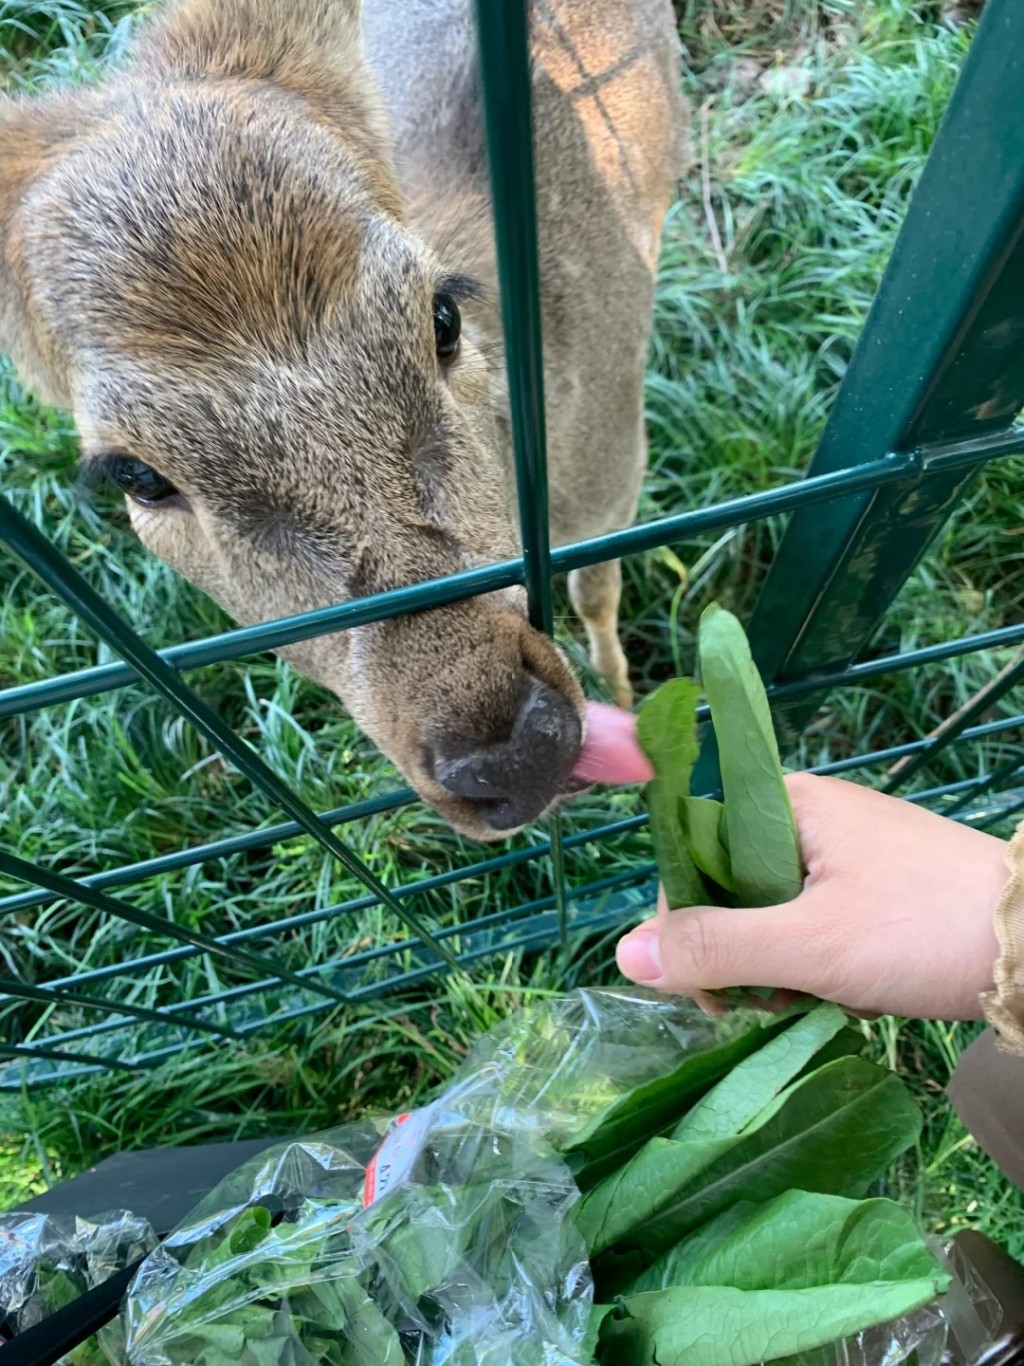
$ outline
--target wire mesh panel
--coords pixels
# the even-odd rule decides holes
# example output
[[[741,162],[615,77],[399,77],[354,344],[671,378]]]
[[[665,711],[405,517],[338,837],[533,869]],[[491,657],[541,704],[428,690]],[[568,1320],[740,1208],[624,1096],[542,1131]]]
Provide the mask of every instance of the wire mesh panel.
[[[645,816],[609,806],[605,818],[568,830],[558,818],[520,844],[402,884],[385,885],[357,836],[363,823],[414,803],[413,793],[399,789],[318,813],[182,678],[183,672],[518,584],[526,586],[532,624],[553,631],[552,577],[573,569],[679,542],[691,536],[790,514],[788,529],[751,624],[752,640],[785,736],[792,745],[828,690],[947,663],[960,655],[1024,644],[1024,626],[1012,626],[878,658],[860,658],[891,601],[984,462],[1024,451],[1016,416],[1024,405],[1024,326],[1018,304],[1024,282],[1024,114],[1017,99],[1024,51],[1024,13],[1015,0],[990,1],[813,465],[804,479],[555,550],[548,538],[540,292],[532,161],[526,3],[479,2],[477,10],[522,539],[520,558],[155,651],[8,500],[0,495],[0,546],[30,569],[118,659],[0,692],[0,719],[79,703],[141,682],[161,695],[264,797],[275,819],[133,863],[72,872],[28,861],[0,840],[0,874],[20,888],[0,898],[0,930],[58,905],[87,907],[117,937],[122,951],[98,965],[84,959],[46,981],[0,976],[0,1090],[67,1079],[101,1068],[144,1069],[185,1048],[217,1047],[293,1019],[398,991],[513,949],[537,948],[623,924],[652,903],[656,883],[648,852],[606,871],[599,854],[610,842],[643,829]],[[222,932],[188,915],[188,879],[208,864],[291,847],[301,837],[301,858],[320,850],[344,873],[351,894]],[[1024,715],[988,715],[1024,674],[1017,662],[935,736],[839,759],[823,767],[838,774],[888,769],[890,789],[905,783],[948,746],[1016,732]],[[1024,763],[1010,757],[988,773],[911,794],[981,825],[1024,809]],[[346,948],[297,962],[290,945],[313,926],[353,926]],[[506,905],[488,900],[489,878],[526,865],[537,871],[534,894]],[[360,918],[383,907],[399,930],[380,939],[356,934]],[[717,787],[713,737],[708,736],[698,780],[707,792]],[[170,901],[153,893],[169,875],[180,875]],[[203,965],[184,992],[181,969]]]

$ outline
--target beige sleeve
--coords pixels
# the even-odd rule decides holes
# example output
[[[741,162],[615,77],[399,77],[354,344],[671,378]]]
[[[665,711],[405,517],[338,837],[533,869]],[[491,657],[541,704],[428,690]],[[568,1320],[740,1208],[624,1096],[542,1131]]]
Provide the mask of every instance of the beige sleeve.
[[[1024,822],[1021,822],[1007,848],[1006,861],[1011,876],[995,911],[995,929],[1000,951],[994,970],[995,989],[982,995],[981,1004],[986,1019],[999,1037],[1000,1046],[1004,1051],[1024,1056]]]

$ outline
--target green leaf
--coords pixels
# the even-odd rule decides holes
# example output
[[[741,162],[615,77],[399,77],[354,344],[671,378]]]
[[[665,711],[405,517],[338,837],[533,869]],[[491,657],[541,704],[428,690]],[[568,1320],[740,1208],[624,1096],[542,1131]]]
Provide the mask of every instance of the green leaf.
[[[764,687],[752,659],[747,638],[737,618],[714,603],[702,615],[699,632],[699,650],[702,682],[716,729],[724,798],[727,841],[736,896],[742,906],[768,906],[792,900],[803,888],[803,870],[794,816],[784,782],[777,744]]]
[[[949,1279],[924,1245],[912,1216],[887,1200],[855,1201],[793,1189],[765,1204],[739,1203],[667,1254],[638,1281],[635,1291],[619,1307],[618,1318],[602,1319],[597,1360],[610,1362],[697,1363],[701,1366],[744,1366],[832,1344],[839,1339],[912,1312],[944,1294]]]
[[[688,1112],[674,1129],[670,1139],[652,1138],[636,1155],[587,1194],[577,1208],[576,1221],[592,1258],[646,1226],[647,1222],[689,1185],[703,1170],[742,1139],[745,1128],[761,1115],[788,1083],[802,1071],[813,1056],[845,1027],[845,1013],[835,1005],[821,1005],[740,1062]]]
[[[646,794],[652,838],[660,876],[671,908],[708,903],[709,893],[687,848],[679,811],[680,799],[688,796],[691,771],[698,755],[695,716],[700,691],[690,679],[676,679],[663,684],[640,709],[637,720],[638,741],[654,767],[656,777],[647,785]]]
[[[299,1317],[323,1330],[338,1332],[345,1328],[349,1316],[352,1279],[351,1275],[339,1275],[330,1280],[314,1282],[300,1290],[293,1292],[289,1298],[293,1311]],[[357,1286],[357,1290],[362,1293],[361,1287]]]
[[[243,1257],[271,1235],[271,1216],[268,1210],[258,1205],[244,1207],[225,1234],[221,1234],[212,1246],[208,1239],[198,1243],[190,1250],[184,1265],[190,1269],[202,1267],[205,1273],[238,1257]]]
[[[36,1271],[36,1289],[46,1317],[77,1300],[87,1289],[83,1275],[76,1275],[43,1262],[38,1265]]]
[[[679,817],[686,846],[694,863],[702,874],[727,892],[735,891],[730,857],[725,840],[725,809],[722,803],[706,798],[687,796],[679,800]]]
[[[603,1366],[755,1366],[760,1362],[834,1343],[874,1323],[887,1321],[930,1303],[940,1291],[940,1283],[934,1278],[888,1286],[836,1285],[813,1290],[776,1290],[744,1291],[728,1287],[684,1287],[635,1296],[623,1301],[621,1317],[607,1316],[600,1329],[597,1360]]]
[[[691,1177],[686,1167],[687,1145],[659,1139],[660,1149],[649,1158],[647,1193],[637,1192],[656,1212],[593,1261],[602,1299],[620,1291],[690,1231],[742,1200],[766,1201],[792,1188],[859,1197],[891,1160],[916,1141],[921,1123],[919,1111],[896,1075],[856,1057],[843,1057],[822,1067],[789,1087],[762,1111],[737,1142]],[[683,1180],[675,1172],[683,1167]]]
[[[838,1196],[792,1189],[765,1203],[741,1202],[671,1250],[637,1280],[634,1292],[646,1292],[681,1285],[704,1286],[726,1285],[745,1290],[774,1289],[802,1290],[842,1283],[897,1283],[943,1276],[941,1268],[923,1242],[913,1216],[886,1199],[853,1200]]]
[[[740,1135],[831,1040],[846,1027],[847,1017],[841,1007],[824,1002],[732,1069],[678,1124],[671,1136],[678,1141],[716,1140]]]
[[[687,1054],[674,1069],[618,1097],[592,1119],[562,1152],[579,1188],[587,1190],[633,1155],[650,1136],[666,1129],[679,1120],[693,1102],[733,1067],[787,1027],[792,1017],[781,1015],[765,1024],[748,1027],[739,1035],[707,1049]]]
[[[246,1366],[323,1366],[334,1358],[321,1355],[314,1356],[300,1339],[300,1328],[288,1306],[284,1305],[273,1314],[271,1336],[258,1341],[248,1338],[246,1346],[246,1352],[242,1359]]]
[[[346,1278],[349,1298],[349,1317],[345,1332],[346,1342],[339,1359],[347,1366],[404,1366],[406,1359],[398,1332],[379,1309],[360,1284],[351,1278]]]
[[[216,1360],[218,1354],[226,1362],[239,1360],[246,1343],[246,1332],[241,1323],[222,1321],[208,1323],[194,1323],[189,1325],[187,1334],[182,1334],[180,1339],[171,1339],[174,1345],[180,1347],[194,1339],[203,1344],[210,1360]],[[256,1316],[265,1315],[273,1316],[271,1311],[264,1309],[257,1309]]]
[[[597,1348],[599,1333],[605,1318],[610,1314],[614,1313],[614,1306],[593,1304],[590,1310],[587,1329],[581,1345],[582,1353],[590,1355],[587,1359],[595,1356]]]
[[[98,1338],[94,1335],[69,1351],[61,1358],[61,1366],[108,1366],[111,1359],[106,1352],[99,1344]]]
[[[398,1223],[380,1243],[379,1260],[389,1279],[400,1285],[408,1298],[415,1301],[450,1277],[462,1259],[464,1249],[472,1236],[473,1226],[461,1212],[462,1207],[480,1199],[472,1187],[457,1191],[453,1208],[451,1199],[443,1190],[420,1192],[424,1201],[430,1198],[437,1211],[424,1212],[413,1222]]]

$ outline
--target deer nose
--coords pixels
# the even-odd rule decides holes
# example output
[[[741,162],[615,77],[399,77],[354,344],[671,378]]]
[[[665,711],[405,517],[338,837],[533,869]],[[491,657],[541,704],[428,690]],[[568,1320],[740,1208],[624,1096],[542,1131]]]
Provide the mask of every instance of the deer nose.
[[[443,746],[432,754],[433,778],[450,793],[477,804],[482,818],[494,831],[510,831],[527,824],[544,812],[559,795],[571,790],[570,778],[582,744],[582,723],[572,703],[550,686],[533,679],[507,739],[469,748],[450,749],[446,754]]]

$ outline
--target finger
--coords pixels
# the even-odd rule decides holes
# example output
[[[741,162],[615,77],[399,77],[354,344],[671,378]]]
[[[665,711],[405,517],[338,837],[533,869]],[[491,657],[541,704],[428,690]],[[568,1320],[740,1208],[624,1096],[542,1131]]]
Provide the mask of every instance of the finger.
[[[742,909],[698,908],[655,916],[624,937],[616,947],[619,970],[633,981],[679,994],[755,985],[822,996],[835,973],[835,958],[825,917],[815,915],[810,892],[784,906]]]
[[[726,1008],[735,1008],[739,1006],[774,1014],[785,1010],[806,997],[806,993],[799,993],[786,990],[777,990],[767,999],[753,992],[739,995],[734,1000],[732,992],[743,992],[743,988],[735,988],[724,989],[729,993],[709,998],[725,1002]]]
[[[728,1003],[709,993],[700,991],[694,991],[691,996],[694,1002],[704,1014],[710,1017],[716,1017],[728,1013],[731,1007]]]
[[[648,782],[653,776],[653,768],[636,739],[636,722],[632,714],[616,707],[590,702],[587,706],[588,719],[587,734],[572,776],[588,783],[606,783],[619,784]]]
[[[729,1003],[710,993],[696,990],[689,994],[694,1004],[706,1015],[710,1017],[718,1016],[726,1013],[732,1008]],[[655,925],[664,920],[670,915],[664,885],[659,883],[656,908],[656,919],[643,923],[647,925]]]

